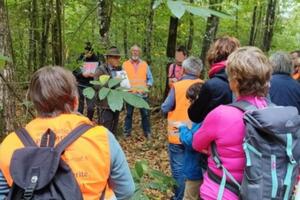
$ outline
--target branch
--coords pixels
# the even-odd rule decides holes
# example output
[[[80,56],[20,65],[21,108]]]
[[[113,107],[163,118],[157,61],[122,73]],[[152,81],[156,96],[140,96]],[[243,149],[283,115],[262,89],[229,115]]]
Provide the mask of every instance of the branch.
[[[19,102],[23,103],[23,101],[16,93],[13,87],[10,85],[1,72],[0,71],[0,76],[3,81],[7,86],[10,91],[16,98]],[[28,111],[31,116],[34,117],[36,116],[30,111],[31,110],[27,108],[26,105],[22,104],[26,111]]]

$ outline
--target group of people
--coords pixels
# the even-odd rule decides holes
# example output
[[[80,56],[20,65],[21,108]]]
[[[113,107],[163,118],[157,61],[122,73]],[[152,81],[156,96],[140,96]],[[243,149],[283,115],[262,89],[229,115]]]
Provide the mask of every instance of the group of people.
[[[226,36],[217,39],[211,46],[208,52],[207,61],[210,68],[208,73],[209,79],[205,81],[199,78],[203,68],[203,63],[199,58],[188,55],[184,47],[180,46],[176,51],[176,63],[170,65],[168,77],[169,92],[161,107],[162,112],[168,115],[168,148],[171,171],[176,183],[172,200],[191,199],[213,200],[217,199],[234,200],[239,198],[237,193],[230,189],[231,181],[242,182],[247,159],[244,150],[243,143],[246,128],[243,120],[244,112],[231,105],[232,102],[246,102],[257,109],[267,108],[270,103],[285,106],[294,106],[300,111],[300,84],[296,75],[299,71],[299,52],[295,51],[290,55],[284,52],[276,52],[269,58],[257,47],[241,47],[238,39]],[[118,124],[119,112],[113,112],[105,100],[92,99],[87,101],[88,119],[76,111],[83,112],[84,107],[82,90],[89,85],[90,81],[105,75],[115,78],[118,70],[126,71],[133,93],[147,100],[148,96],[143,90],[132,89],[142,87],[152,87],[153,79],[149,66],[140,57],[141,49],[135,44],[131,49],[131,58],[123,63],[122,68],[119,67],[121,55],[118,49],[114,46],[108,49],[105,55],[105,61],[98,66],[93,74],[80,71],[71,72],[61,67],[43,67],[34,73],[31,80],[28,94],[37,112],[37,117],[27,124],[24,129],[13,132],[5,138],[0,147],[0,199],[13,199],[12,191],[22,191],[16,195],[28,200],[35,195],[47,195],[53,199],[60,199],[62,194],[51,192],[59,190],[56,184],[69,167],[82,195],[79,199],[103,199],[107,200],[130,199],[135,190],[134,182],[130,172],[126,158],[119,144],[112,133],[115,133]],[[33,157],[46,155],[46,153],[54,152],[63,145],[66,147],[58,153],[60,161],[56,163],[59,167],[49,172],[54,178],[48,180],[48,184],[40,185],[45,175],[38,167],[42,164],[53,164],[49,157],[38,158],[43,161],[36,163],[34,157],[32,162],[21,163],[22,166],[12,166],[30,153]],[[151,133],[148,109],[140,109],[144,136],[150,139]],[[124,132],[125,136],[130,136],[132,129],[133,106],[127,105]],[[99,61],[93,55],[92,47],[88,44],[81,59],[85,61]],[[92,122],[95,105],[99,105],[99,126]],[[27,168],[26,174],[20,179],[16,173],[16,167]],[[291,163],[294,162],[291,149],[292,143],[288,142],[287,150]],[[41,155],[31,154],[40,143],[43,150]],[[274,184],[272,196],[276,197],[278,185]],[[276,177],[276,169],[272,173],[272,185]],[[288,187],[285,200],[293,190]],[[230,174],[230,179],[223,179],[224,174]],[[66,146],[66,138],[74,141]],[[15,186],[15,181],[25,183]],[[226,188],[220,192],[221,184]],[[64,188],[69,184],[63,183]],[[82,129],[83,125],[89,128]]]
[[[236,102],[246,102],[258,109],[267,107],[270,102],[282,106],[294,106],[300,112],[300,85],[298,76],[300,56],[299,51],[295,51],[289,54],[284,52],[276,52],[268,58],[261,50],[255,47],[240,47],[240,41],[233,37],[220,37],[210,47],[206,60],[209,66],[208,78],[205,82],[199,78],[203,68],[203,64],[200,59],[192,56],[188,57],[184,52],[184,59],[179,64],[170,66],[169,80],[170,90],[167,97],[161,107],[162,112],[168,115],[168,146],[170,166],[173,177],[176,181],[173,200],[193,200],[202,199],[206,200],[225,199],[230,200],[239,199],[239,195],[230,190],[228,185],[232,185],[232,180],[241,184],[246,164],[246,157],[243,145],[246,127],[243,118],[243,111],[229,104]],[[221,182],[224,172],[227,176],[225,190],[220,192]],[[222,167],[218,163],[212,149],[212,145],[216,146],[218,157],[221,161]],[[177,57],[182,51],[182,46],[176,52]],[[280,195],[275,192],[275,196]]]
[[[126,61],[120,67],[121,54],[117,47],[113,46],[109,48],[105,54],[105,61],[97,66],[94,73],[85,73],[85,71],[80,69],[73,72],[78,82],[78,88],[80,97],[79,102],[79,112],[83,114],[84,102],[86,99],[87,109],[87,117],[93,121],[94,111],[96,107],[98,111],[98,118],[97,122],[109,129],[112,133],[116,134],[119,121],[119,111],[112,111],[109,106],[107,100],[99,100],[97,95],[92,99],[85,98],[83,94],[83,88],[92,87],[94,86],[89,82],[95,79],[98,80],[100,76],[107,75],[112,78],[118,77],[117,72],[124,71],[128,78],[130,84],[129,92],[133,93],[140,96],[145,100],[148,101],[148,90],[153,84],[153,78],[151,70],[147,63],[141,59],[141,48],[137,45],[133,45],[130,50],[131,55],[130,59]],[[150,139],[151,135],[150,115],[149,110],[142,108],[140,110],[142,127],[145,138]],[[123,133],[125,137],[131,136],[132,128],[132,121],[134,108],[131,104],[126,104],[126,114]],[[86,62],[97,62],[99,61],[89,43],[85,48],[84,54],[77,59]]]

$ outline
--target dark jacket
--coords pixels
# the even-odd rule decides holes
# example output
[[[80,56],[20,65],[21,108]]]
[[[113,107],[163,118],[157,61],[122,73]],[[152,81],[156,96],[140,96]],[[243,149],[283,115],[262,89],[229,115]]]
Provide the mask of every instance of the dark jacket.
[[[101,75],[108,75],[112,78],[113,78],[117,75],[115,75],[115,71],[119,71],[122,70],[121,67],[119,67],[115,69],[112,70],[108,65],[107,63],[103,63],[103,64],[99,66],[96,70],[95,75],[95,79],[97,79],[98,80]],[[100,109],[110,109],[106,98],[104,100],[100,100]],[[101,88],[95,88],[98,90]]]
[[[212,110],[218,106],[222,104],[228,104],[232,102],[232,93],[230,89],[227,77],[227,75],[225,72],[225,68],[214,75],[210,80],[206,81],[202,87],[199,95],[197,100],[191,105],[190,106],[188,110],[188,114],[191,121],[195,123],[199,123],[203,121],[207,114]]]
[[[293,79],[289,74],[280,73],[276,73],[272,75],[271,82],[271,87],[269,93],[270,93],[270,97],[272,102],[278,105],[287,106],[293,106],[297,107],[298,111],[300,111],[300,83]]]
[[[92,77],[84,77],[82,74],[82,70],[81,68],[77,68],[77,69],[73,71],[73,75],[75,76],[78,83],[78,86],[82,88],[88,87],[92,87],[92,84],[90,84],[90,80],[91,81],[95,79]],[[82,53],[76,61],[91,62],[99,62],[98,56],[93,53],[91,57],[87,58],[84,58],[84,53]]]

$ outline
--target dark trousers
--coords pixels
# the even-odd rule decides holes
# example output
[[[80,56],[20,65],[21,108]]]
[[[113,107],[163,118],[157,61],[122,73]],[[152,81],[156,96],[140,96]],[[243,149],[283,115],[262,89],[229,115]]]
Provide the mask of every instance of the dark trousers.
[[[96,98],[90,99],[86,98],[83,94],[83,89],[84,91],[85,87],[78,87],[79,99],[78,113],[79,111],[82,115],[84,111],[85,101],[87,105],[87,116],[92,122],[94,113],[95,108],[95,104]]]
[[[102,125],[108,129],[114,134],[118,133],[117,132],[117,130],[119,119],[119,111],[117,111],[113,112],[112,110],[108,109],[101,109],[100,107],[99,114],[99,120],[98,122],[101,126]]]
[[[150,117],[150,111],[146,109],[142,108],[140,108],[140,113],[142,120],[142,125],[141,123],[144,133],[145,137],[146,136],[151,134]],[[126,112],[127,110],[124,126],[124,133],[130,135],[132,128],[132,122],[134,107],[128,104],[126,104]],[[145,98],[143,98],[147,101],[149,99]]]

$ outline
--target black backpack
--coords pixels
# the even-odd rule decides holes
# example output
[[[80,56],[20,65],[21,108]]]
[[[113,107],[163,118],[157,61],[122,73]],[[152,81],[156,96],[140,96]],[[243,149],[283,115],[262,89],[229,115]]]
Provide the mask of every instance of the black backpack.
[[[220,184],[218,199],[222,198],[224,187],[238,195],[243,200],[253,200],[257,199],[262,200],[287,200],[291,199],[292,195],[299,171],[300,151],[300,117],[296,108],[289,106],[276,106],[272,104],[265,108],[259,109],[245,101],[242,101],[229,104],[245,112],[244,116],[244,120],[246,127],[246,132],[243,144],[243,148],[245,152],[246,160],[246,165],[243,178],[242,183],[238,183],[223,165],[217,152],[216,146],[213,142],[212,149],[213,159],[218,167],[223,170],[223,178],[218,177],[210,170],[208,170],[208,176],[214,181]]]
[[[77,182],[69,166],[61,159],[61,155],[63,154],[65,149],[84,133],[92,127],[91,125],[83,124],[76,128],[54,147],[55,141],[55,135],[51,129],[48,129],[46,133],[44,133],[41,139],[40,147],[36,145],[36,144],[24,128],[21,129],[15,132],[25,146],[26,147],[16,150],[13,154],[10,167],[10,173],[13,180],[13,184],[8,196],[7,200],[66,200],[84,200]],[[104,191],[101,196],[104,197]]]

